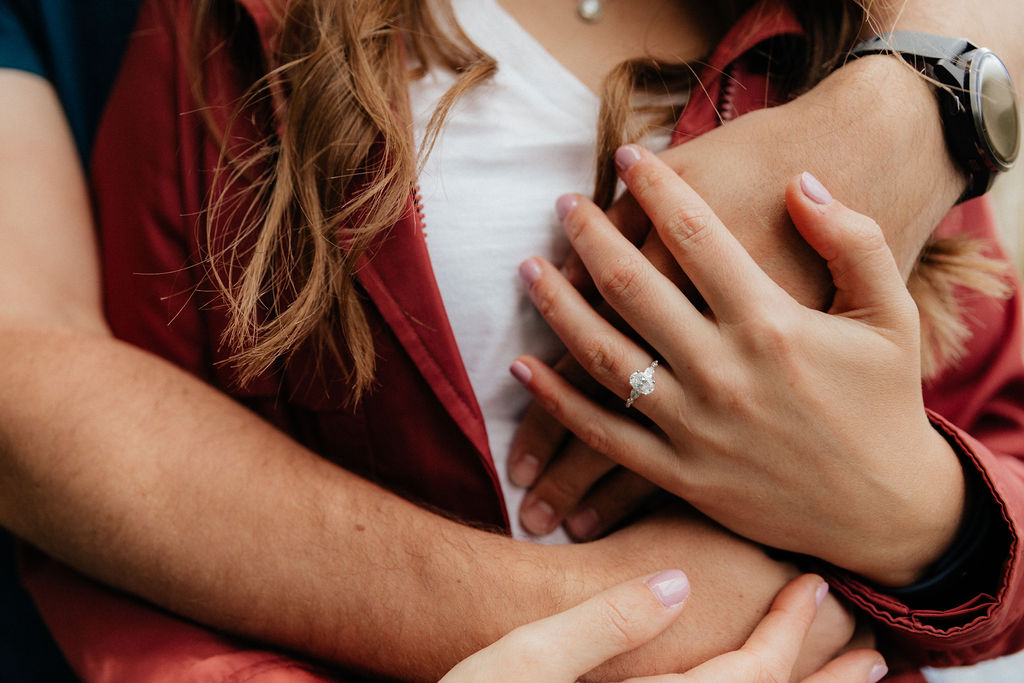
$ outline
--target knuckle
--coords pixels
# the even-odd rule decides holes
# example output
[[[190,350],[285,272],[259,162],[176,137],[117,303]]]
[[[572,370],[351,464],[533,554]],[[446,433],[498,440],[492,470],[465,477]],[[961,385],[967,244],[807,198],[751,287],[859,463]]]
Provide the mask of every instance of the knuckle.
[[[644,643],[643,632],[643,620],[630,614],[628,610],[624,610],[613,600],[606,600],[602,612],[604,616],[603,622],[608,635],[616,643],[622,645],[624,649],[634,649]]]
[[[759,356],[769,358],[787,358],[793,355],[800,338],[800,328],[795,317],[782,312],[776,314],[759,316],[747,321],[744,338],[749,348]]]
[[[584,426],[575,430],[577,437],[592,449],[598,453],[607,455],[613,453],[613,439],[602,422],[595,423],[591,422]]]
[[[752,680],[762,683],[788,683],[790,677],[788,672],[784,670],[785,666],[773,665],[762,665],[759,672]]]
[[[623,363],[621,354],[616,351],[610,339],[603,335],[589,337],[580,345],[578,359],[581,364],[598,381],[605,381],[621,376],[620,369]]]
[[[564,468],[549,476],[545,476],[534,488],[534,492],[541,498],[559,510],[564,512],[574,507],[593,482],[585,473],[581,475],[573,470]]]
[[[575,241],[587,227],[588,223],[587,217],[588,211],[578,210],[582,207],[577,206],[576,210],[571,211],[566,217],[563,222],[563,228],[570,241]]]
[[[648,279],[647,274],[648,265],[646,261],[632,255],[621,257],[616,266],[607,270],[600,278],[599,287],[606,300],[620,304],[627,304],[638,297],[644,289]]]
[[[712,234],[712,219],[709,208],[695,205],[684,204],[674,208],[663,221],[662,226],[663,238],[667,238],[681,248],[691,250],[699,248]]]
[[[539,312],[541,316],[547,320],[551,320],[557,315],[559,298],[556,295],[554,288],[550,287],[543,277],[533,285],[531,293],[535,308]]]
[[[891,251],[880,226],[870,217],[858,214],[849,224],[847,233],[855,245],[856,250],[867,256],[873,256],[880,253],[890,255]]]

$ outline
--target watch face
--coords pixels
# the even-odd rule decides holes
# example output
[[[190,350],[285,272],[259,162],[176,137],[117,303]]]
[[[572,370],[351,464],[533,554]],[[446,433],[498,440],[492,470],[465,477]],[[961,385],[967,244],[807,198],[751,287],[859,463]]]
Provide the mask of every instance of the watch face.
[[[974,101],[975,123],[981,140],[987,142],[988,161],[993,165],[995,170],[1006,170],[1012,166],[1019,152],[1020,140],[1020,122],[1015,93],[1011,79],[1002,61],[994,53],[980,48],[970,63],[969,90]]]

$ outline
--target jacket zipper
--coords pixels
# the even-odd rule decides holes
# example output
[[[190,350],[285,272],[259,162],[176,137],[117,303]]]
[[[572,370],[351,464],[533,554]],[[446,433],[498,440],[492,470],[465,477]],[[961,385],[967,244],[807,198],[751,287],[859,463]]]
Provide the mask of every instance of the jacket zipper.
[[[736,97],[737,81],[733,76],[734,67],[731,63],[723,72],[720,78],[722,83],[719,99],[718,113],[721,123],[729,122],[737,117],[735,101]]]
[[[426,226],[422,195],[419,183],[417,183],[412,186],[412,197],[418,226],[423,237],[426,238]]]

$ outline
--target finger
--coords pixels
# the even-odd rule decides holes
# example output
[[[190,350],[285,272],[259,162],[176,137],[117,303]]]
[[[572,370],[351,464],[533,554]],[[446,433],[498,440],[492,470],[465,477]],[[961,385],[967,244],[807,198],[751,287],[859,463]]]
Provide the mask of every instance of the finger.
[[[841,314],[859,311],[870,311],[879,314],[906,314],[910,298],[891,252],[879,227],[872,219],[856,212],[834,199],[825,187],[812,174],[804,173],[792,180],[787,188],[786,199],[791,218],[804,239],[827,261],[837,291],[830,313]]]
[[[599,405],[584,395],[536,358],[524,356],[515,361],[523,367],[513,373],[531,393],[540,405],[589,447],[657,484],[674,484],[673,491],[679,493],[685,484],[684,458],[652,431],[621,414],[613,412]],[[651,398],[656,393],[645,397],[640,400]]]
[[[534,401],[529,406],[514,435],[509,454],[508,475],[513,484],[525,488],[532,486],[553,456],[563,447],[569,431]]]
[[[632,193],[651,219],[664,244],[711,308],[716,318],[726,322],[740,322],[755,313],[763,312],[768,305],[782,294],[782,290],[764,273],[702,198],[670,168],[649,151],[634,145],[627,145],[616,151],[616,162],[621,176]]]
[[[643,370],[652,364],[651,355],[604,318],[596,313],[586,301],[549,263],[538,258],[530,258],[521,265],[520,270],[535,306],[569,351],[590,375],[624,401],[631,395],[629,378],[633,373]],[[657,422],[669,412],[678,416],[678,406],[674,406],[681,395],[678,383],[664,363],[664,357],[654,374],[657,391],[648,395],[640,396],[633,405]],[[669,325],[659,333],[666,336],[671,332],[676,349],[683,345],[680,332],[684,329],[696,336],[692,329]],[[708,320],[693,312],[703,325],[709,325]],[[671,356],[667,358],[669,365],[675,362]],[[656,277],[665,279],[645,266]],[[676,297],[682,299],[673,287]],[[705,344],[700,348],[707,349],[709,345]]]
[[[563,450],[553,459],[524,498],[519,510],[520,520],[527,532],[541,536],[551,533],[579,503],[594,484],[616,467],[616,463],[606,456],[595,451],[577,439],[571,439]]]
[[[536,403],[531,403],[515,432],[509,452],[508,472],[510,480],[516,485],[524,488],[531,486],[553,456],[562,449],[569,434],[567,429]],[[554,370],[587,395],[594,395],[603,389],[578,363],[570,354],[566,353],[554,366]]]
[[[577,506],[566,518],[565,525],[570,536],[576,541],[588,541],[602,536],[647,506],[653,497],[661,491],[658,487],[646,479],[627,469],[618,468],[606,475],[591,488]]]
[[[699,348],[704,349],[711,347],[715,340],[713,325],[680,293],[678,287],[657,269],[611,225],[602,211],[590,201],[577,195],[565,195],[559,199],[559,210],[565,231],[575,249],[591,274],[602,297],[626,322],[633,330],[663,354],[674,354],[676,358],[666,355],[671,364],[679,362],[681,357]],[[685,338],[681,338],[680,331],[685,331]]]
[[[776,597],[768,613],[761,621],[741,649],[718,656],[683,674],[683,678],[690,683],[703,683],[736,682],[758,680],[788,680],[802,643],[816,614],[819,598],[824,598],[823,587],[828,587],[821,578],[814,575],[803,575],[788,583]]]
[[[641,245],[651,230],[651,225],[648,218],[634,198],[627,192],[617,199],[607,211],[606,215],[613,225],[633,244],[637,246]],[[563,275],[579,290],[586,293],[592,291],[594,287],[592,279],[575,251],[570,251],[562,268]]]
[[[831,661],[814,674],[803,679],[803,683],[847,683],[851,681],[864,681],[868,683],[876,683],[884,677],[888,670],[883,658],[878,652],[868,649],[862,649],[849,652]]]
[[[520,680],[541,681],[572,680],[619,654],[633,650],[657,636],[677,619],[689,594],[689,581],[681,570],[667,570],[645,579],[635,579],[607,590],[571,609],[540,621],[518,628],[496,644],[499,651],[497,661],[524,660],[535,665],[531,676]],[[503,680],[509,680],[496,668],[492,673]]]
[[[828,586],[821,577],[814,575],[804,575],[788,583],[776,597],[769,611],[749,637],[742,649],[764,662],[769,670],[775,672],[780,680],[787,679],[797,659],[804,641],[817,614],[818,608],[828,593]]]

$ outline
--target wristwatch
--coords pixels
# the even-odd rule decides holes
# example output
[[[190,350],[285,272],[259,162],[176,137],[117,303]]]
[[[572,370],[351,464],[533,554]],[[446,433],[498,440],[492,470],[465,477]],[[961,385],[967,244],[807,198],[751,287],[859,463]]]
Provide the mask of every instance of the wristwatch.
[[[997,174],[1012,167],[1018,155],[1021,135],[1017,99],[1011,78],[1003,62],[990,50],[978,47],[967,40],[909,31],[895,31],[873,37],[855,46],[848,56],[855,58],[876,54],[898,54],[933,81],[938,95],[946,140],[953,158],[966,172],[968,184],[961,201],[973,198],[987,192]]]

